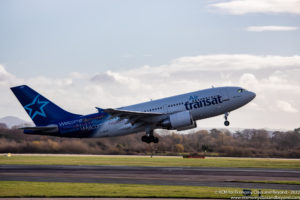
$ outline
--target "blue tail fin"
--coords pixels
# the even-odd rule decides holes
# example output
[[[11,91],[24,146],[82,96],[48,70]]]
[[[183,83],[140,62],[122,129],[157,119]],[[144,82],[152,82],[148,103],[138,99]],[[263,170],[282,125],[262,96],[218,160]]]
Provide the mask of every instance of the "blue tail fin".
[[[12,87],[11,89],[28,114],[34,122],[36,126],[44,126],[55,123],[62,120],[72,119],[73,118],[81,116],[79,115],[70,113],[64,110],[41,95],[29,87],[25,85],[21,85],[23,86]]]

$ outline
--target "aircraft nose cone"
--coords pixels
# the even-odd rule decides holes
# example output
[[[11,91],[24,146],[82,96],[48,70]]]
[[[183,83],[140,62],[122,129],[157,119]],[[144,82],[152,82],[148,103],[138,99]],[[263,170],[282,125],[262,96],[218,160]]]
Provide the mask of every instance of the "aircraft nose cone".
[[[256,93],[249,91],[249,95],[252,101],[256,96]]]

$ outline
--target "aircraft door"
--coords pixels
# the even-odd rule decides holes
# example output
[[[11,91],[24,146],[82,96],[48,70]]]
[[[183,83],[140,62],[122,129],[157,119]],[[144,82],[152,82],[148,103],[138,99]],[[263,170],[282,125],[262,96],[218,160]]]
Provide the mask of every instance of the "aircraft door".
[[[168,106],[169,105],[165,104],[163,106],[163,111],[164,113],[168,113]]]
[[[220,88],[219,91],[220,89],[221,98],[223,102],[225,101],[229,101],[230,100],[227,89],[225,88]]]

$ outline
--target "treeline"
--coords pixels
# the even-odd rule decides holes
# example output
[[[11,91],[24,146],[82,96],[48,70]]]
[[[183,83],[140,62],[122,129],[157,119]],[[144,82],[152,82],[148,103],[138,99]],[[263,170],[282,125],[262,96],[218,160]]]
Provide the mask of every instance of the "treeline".
[[[289,131],[285,132],[281,131],[276,131],[272,132],[264,130],[248,129],[241,131],[237,131],[233,133],[225,129],[202,130],[187,134],[183,134],[172,132],[168,134],[156,134],[159,138],[160,142],[157,144],[146,144],[141,141],[142,133],[119,137],[105,138],[77,139],[46,136],[26,135],[20,130],[14,128],[10,129],[0,125],[0,153],[52,153],[81,154],[117,154],[142,155],[154,153],[160,155],[177,155],[192,154],[216,156],[249,157],[270,157],[293,158],[300,158],[300,130]]]

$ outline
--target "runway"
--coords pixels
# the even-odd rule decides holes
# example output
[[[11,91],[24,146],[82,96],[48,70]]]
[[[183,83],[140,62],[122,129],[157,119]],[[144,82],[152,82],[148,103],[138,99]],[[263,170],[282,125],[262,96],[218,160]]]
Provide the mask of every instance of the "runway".
[[[201,186],[222,187],[236,187],[243,188],[272,189],[295,190],[300,190],[300,185],[282,184],[248,183],[237,182],[239,181],[252,180],[271,180],[300,181],[300,170],[277,169],[257,168],[212,168],[172,167],[142,167],[120,166],[85,166],[51,165],[0,165],[0,180],[15,181],[31,181],[54,182],[73,182],[96,183],[113,183],[136,184],[169,185]]]

